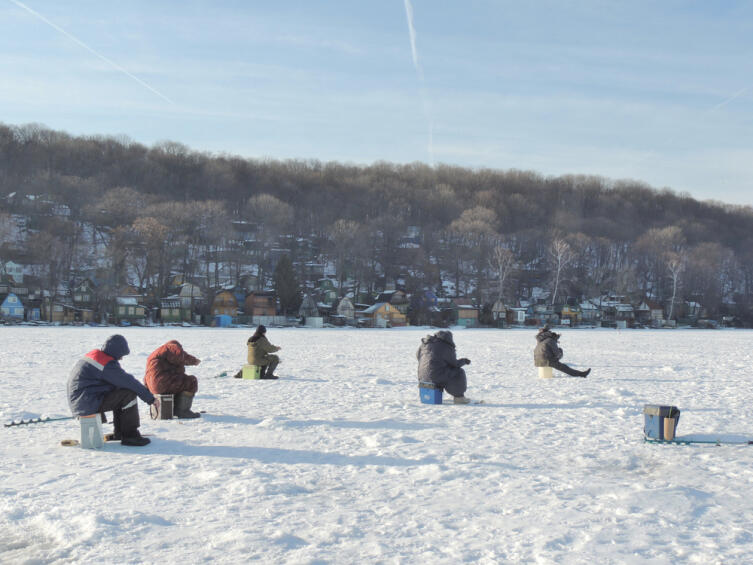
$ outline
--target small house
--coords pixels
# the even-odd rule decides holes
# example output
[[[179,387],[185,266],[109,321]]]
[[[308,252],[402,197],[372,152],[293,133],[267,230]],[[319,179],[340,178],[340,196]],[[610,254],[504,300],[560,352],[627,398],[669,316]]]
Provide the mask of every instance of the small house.
[[[18,321],[24,321],[24,305],[16,294],[12,293],[9,293],[5,295],[0,295],[0,317],[3,318]]]
[[[182,310],[180,298],[176,295],[171,296],[160,299],[159,318],[162,323],[178,323],[185,321],[183,308]]]
[[[308,294],[306,294],[303,299],[300,307],[299,308],[298,315],[303,321],[304,325],[311,327],[322,327],[324,322],[324,318],[314,297]]]
[[[337,308],[337,315],[342,316],[346,321],[346,323],[354,321],[356,316],[356,311],[353,302],[349,298],[345,297],[339,301]]]
[[[639,304],[635,310],[635,318],[637,322],[645,325],[649,325],[653,327],[660,327],[664,325],[664,310],[661,304],[655,302],[650,300],[644,300]]]
[[[379,302],[358,313],[358,315],[363,324],[371,327],[380,328],[402,326],[407,325],[407,317],[396,308],[385,302]]]
[[[334,304],[337,300],[337,292],[336,287],[333,280],[328,278],[323,278],[318,281],[319,300],[328,304]]]
[[[387,290],[389,291],[384,291],[377,296],[376,302],[387,302],[399,310],[402,314],[407,315],[410,302],[405,292],[401,290]]]
[[[72,286],[71,297],[74,307],[78,308],[78,309],[91,311],[94,304],[94,285],[90,279],[87,278],[82,280],[77,284]]]
[[[525,325],[526,319],[526,308],[520,307],[512,307],[507,309],[507,320],[508,324],[513,325]]]
[[[497,326],[498,327],[503,327],[507,322],[507,308],[503,300],[499,299],[492,304],[491,312],[492,318]]]
[[[684,302],[684,313],[686,317],[692,320],[697,319],[704,315],[704,310],[701,304],[693,300]]]
[[[145,306],[139,302],[140,296],[132,295],[128,296],[118,296],[115,300],[115,311],[114,316],[116,323],[123,324],[130,324],[143,325],[146,320],[147,311]]]
[[[36,297],[28,299],[24,302],[26,321],[42,321],[42,302],[41,298]]]
[[[581,322],[582,318],[582,312],[579,306],[575,304],[566,304],[562,306],[560,313],[560,317],[561,323],[567,325],[574,326]]]
[[[24,279],[24,270],[23,265],[17,263],[13,261],[8,261],[2,266],[5,274],[16,283],[23,283]]]
[[[471,305],[463,304],[457,306],[457,325],[465,327],[477,327],[479,324],[479,309]]]
[[[254,292],[247,295],[244,302],[244,308],[246,315],[249,315],[253,317],[272,317],[276,315],[276,296],[271,292]]]
[[[225,315],[233,317],[238,314],[238,302],[233,292],[229,290],[223,290],[216,293],[212,302],[210,309],[211,315],[214,316]],[[181,303],[183,303],[183,299],[181,299]]]
[[[191,283],[185,283],[180,286],[180,289],[178,295],[181,301],[181,306],[192,311],[204,301],[204,296],[199,286]]]
[[[591,300],[585,300],[579,304],[581,315],[581,321],[588,323],[595,323],[600,320],[601,316],[601,311],[597,305]]]
[[[304,319],[319,317],[320,315],[316,300],[311,295],[307,294],[303,298],[298,313],[299,317],[306,318]]]

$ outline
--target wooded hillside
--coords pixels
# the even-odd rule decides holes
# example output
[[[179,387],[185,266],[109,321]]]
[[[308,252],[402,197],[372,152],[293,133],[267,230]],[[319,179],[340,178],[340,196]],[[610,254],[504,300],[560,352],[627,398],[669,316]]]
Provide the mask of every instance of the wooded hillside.
[[[342,288],[373,293],[398,283],[411,292],[426,288],[445,293],[472,296],[482,305],[500,298],[511,304],[529,295],[534,285],[551,290],[552,302],[613,291],[638,299],[648,297],[665,305],[666,311],[688,299],[702,303],[711,318],[731,313],[749,321],[753,284],[753,209],[697,200],[668,190],[656,190],[638,181],[617,181],[591,176],[545,177],[530,171],[473,169],[444,165],[374,163],[368,166],[313,161],[253,159],[201,153],[170,141],[148,147],[120,137],[76,137],[35,125],[0,125],[0,259],[18,258],[41,265],[50,285],[91,268],[107,269],[110,289],[130,281],[155,297],[164,295],[171,273],[182,273],[189,280],[199,277],[208,288],[239,278],[246,269],[255,269],[262,287],[270,281],[278,257],[289,254],[303,282],[306,262],[334,262]],[[27,220],[19,232],[19,217]]]

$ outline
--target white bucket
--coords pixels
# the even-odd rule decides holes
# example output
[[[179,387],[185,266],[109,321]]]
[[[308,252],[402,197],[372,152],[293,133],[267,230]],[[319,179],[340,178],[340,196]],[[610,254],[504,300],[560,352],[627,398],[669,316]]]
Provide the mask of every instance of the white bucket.
[[[99,413],[87,416],[80,416],[79,419],[81,430],[81,439],[80,444],[82,448],[93,449],[98,449],[104,447],[104,439],[102,429],[101,419]]]
[[[552,368],[547,366],[548,367],[538,367],[538,374],[539,378],[552,378],[553,376]]]

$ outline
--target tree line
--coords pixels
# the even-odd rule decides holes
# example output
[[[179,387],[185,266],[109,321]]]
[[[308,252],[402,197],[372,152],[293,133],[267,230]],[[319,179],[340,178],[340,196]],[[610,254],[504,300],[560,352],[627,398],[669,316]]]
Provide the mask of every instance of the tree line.
[[[0,125],[0,260],[15,253],[34,263],[50,286],[88,269],[105,269],[105,293],[131,281],[152,297],[164,296],[176,271],[189,279],[200,277],[210,288],[228,280],[239,280],[250,265],[256,269],[259,287],[272,281],[277,257],[284,252],[298,268],[301,281],[306,261],[334,263],[341,288],[371,294],[398,283],[410,292],[428,289],[447,294],[472,296],[481,305],[500,299],[512,305],[536,286],[549,289],[551,303],[611,291],[639,300],[648,297],[665,305],[668,316],[686,300],[701,302],[710,317],[733,314],[750,323],[753,287],[753,209],[716,202],[702,202],[668,189],[656,190],[642,182],[583,175],[548,177],[531,171],[475,169],[446,165],[376,163],[364,165],[308,160],[250,159],[232,155],[202,153],[171,141],[148,147],[123,137],[75,136],[36,125]],[[10,242],[12,217],[28,217],[27,231],[20,242]]]

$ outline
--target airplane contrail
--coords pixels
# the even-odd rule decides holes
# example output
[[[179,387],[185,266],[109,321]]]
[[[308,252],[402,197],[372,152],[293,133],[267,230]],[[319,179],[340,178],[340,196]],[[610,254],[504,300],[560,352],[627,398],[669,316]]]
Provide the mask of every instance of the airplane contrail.
[[[404,0],[407,22],[408,23],[409,35],[414,66],[421,79],[423,80],[423,73],[418,60],[418,55],[416,45],[416,39],[415,28],[413,22],[413,9],[410,0]]]
[[[717,110],[728,104],[741,96],[751,88],[749,87],[745,87],[712,108],[711,109],[712,112]]]
[[[423,108],[426,119],[428,123],[428,151],[431,165],[434,166],[433,131],[433,121],[429,109],[428,98],[426,94],[425,83],[423,71],[419,62],[418,53],[416,45],[416,37],[415,28],[413,22],[413,8],[410,0],[404,0],[412,55],[412,60],[421,84],[421,91]]]
[[[77,38],[49,20],[39,13],[17,0],[8,0],[12,3],[28,12],[71,40],[105,62],[112,67],[126,75],[146,88],[150,91],[169,103],[175,105],[175,103],[169,98],[113,61],[102,55]]]

